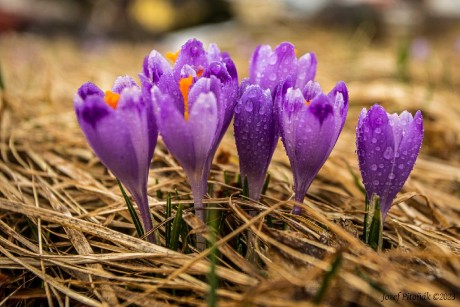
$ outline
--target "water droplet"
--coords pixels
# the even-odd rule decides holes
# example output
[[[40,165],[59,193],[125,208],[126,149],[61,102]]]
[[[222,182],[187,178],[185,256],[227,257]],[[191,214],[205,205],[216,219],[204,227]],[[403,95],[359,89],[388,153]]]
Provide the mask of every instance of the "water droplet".
[[[376,151],[380,151],[381,149],[378,145],[375,149]]]
[[[404,167],[404,165],[403,164],[399,164],[398,167],[398,168],[402,170]]]
[[[372,140],[372,144],[373,142],[374,144],[378,141],[377,140],[376,138],[372,138],[371,142]]]
[[[253,103],[251,99],[250,99],[246,102],[245,106],[245,110],[249,112],[251,112],[253,109]]]
[[[365,132],[369,132],[370,128],[369,130],[369,127],[366,126],[364,130]]]
[[[277,57],[276,54],[272,54],[269,59],[269,64],[271,65],[275,65],[277,61]]]
[[[379,181],[378,180],[374,180],[373,183],[373,185],[378,186],[379,185]]]
[[[382,164],[379,164],[379,168],[384,168],[384,164],[380,163]]]
[[[254,90],[250,90],[249,92],[248,90],[247,97],[250,98],[255,98],[257,96],[257,92]]]
[[[263,128],[266,130],[268,129],[268,125],[266,123]]]
[[[275,81],[277,76],[276,77],[276,72],[275,74],[274,72],[269,75],[269,80],[274,81]]]
[[[388,177],[390,180],[395,178],[395,175],[392,173],[391,172],[388,176]]]
[[[262,115],[265,113],[265,107],[261,106],[259,109],[259,114]],[[260,125],[260,122],[257,123]]]
[[[238,114],[240,113],[241,109],[240,105],[237,105],[234,110],[235,113]]]
[[[381,125],[382,123],[382,119],[381,118],[377,118],[375,123],[377,124],[375,125]]]
[[[384,155],[384,158],[388,160],[392,158],[393,158],[394,154],[393,153],[393,148],[390,146],[388,146],[385,151],[383,155]]]
[[[381,128],[376,128],[375,131],[376,134],[380,134],[381,132]]]
[[[375,171],[376,169],[377,171],[377,166],[378,165],[374,164],[371,166],[371,170]]]
[[[220,72],[222,68],[220,64],[216,64],[211,68],[211,72],[215,75],[216,75]]]
[[[417,124],[420,125],[422,124],[422,119],[421,118],[417,118],[416,121]]]

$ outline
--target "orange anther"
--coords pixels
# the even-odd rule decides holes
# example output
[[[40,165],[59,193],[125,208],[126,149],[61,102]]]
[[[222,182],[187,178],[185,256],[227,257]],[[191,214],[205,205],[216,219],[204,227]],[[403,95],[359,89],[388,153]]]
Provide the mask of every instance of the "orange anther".
[[[188,120],[189,116],[189,109],[188,98],[189,90],[193,82],[193,77],[191,76],[187,76],[189,77],[181,78],[179,81],[179,87],[183,97],[184,105],[184,116],[185,120]]]
[[[120,96],[120,95],[114,92],[110,91],[106,91],[105,93],[104,100],[105,101],[107,105],[109,105],[111,108],[116,109]]]
[[[309,101],[305,100],[306,107],[307,106],[309,106],[311,102],[311,100],[307,100]]]
[[[197,73],[196,73],[198,78],[200,78],[204,71],[204,69],[202,68],[200,68]]]
[[[168,52],[165,54],[166,58],[167,58],[173,62],[174,63],[175,63],[179,55],[180,51],[180,49],[175,52]]]

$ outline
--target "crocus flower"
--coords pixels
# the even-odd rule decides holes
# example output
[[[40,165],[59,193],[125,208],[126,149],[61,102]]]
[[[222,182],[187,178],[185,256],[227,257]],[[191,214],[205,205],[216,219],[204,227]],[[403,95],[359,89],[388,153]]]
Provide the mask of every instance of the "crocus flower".
[[[216,45],[212,44],[207,51],[203,47],[202,43],[194,38],[185,43],[177,53],[166,53],[167,57],[175,63],[172,67],[160,53],[153,50],[144,62],[144,70],[140,76],[145,91],[150,90],[155,107],[155,114],[160,133],[166,146],[171,153],[179,162],[183,168],[191,185],[197,216],[204,220],[204,214],[202,210],[202,196],[206,193],[207,181],[214,155],[221,140],[232,118],[238,92],[238,80],[235,66],[229,55],[221,52]]]
[[[248,181],[249,195],[252,199],[258,200],[264,183],[265,176],[279,137],[279,130],[276,121],[276,111],[274,100],[278,85],[289,77],[296,82],[297,87],[303,88],[307,82],[314,79],[316,72],[317,61],[314,53],[308,53],[297,59],[295,47],[291,43],[283,42],[272,51],[270,45],[261,45],[256,48],[251,59],[249,78],[242,81],[239,101],[235,109],[234,132],[240,163],[240,173],[242,178],[246,177]]]
[[[382,215],[383,220],[384,220],[397,193],[401,190],[413,167],[421,147],[423,136],[423,121],[421,112],[417,111],[414,117],[407,111],[402,112],[399,116],[396,114],[388,114],[382,106],[376,104],[368,110],[363,109],[359,117],[356,132],[356,141],[359,164],[368,199],[370,200],[373,195],[379,196]]]
[[[147,197],[147,178],[150,164],[156,144],[158,133],[153,114],[153,105],[151,100],[145,98],[141,91],[132,78],[126,76],[117,78],[111,91],[104,92],[94,84],[89,82],[81,86],[74,98],[74,106],[78,121],[88,142],[103,164],[116,176],[132,195],[139,208],[145,231],[149,232],[153,227]],[[148,238],[151,243],[155,241],[152,233]]]
[[[287,80],[280,88],[277,94],[277,99],[279,106],[279,123],[282,140],[290,162],[294,177],[294,184],[295,200],[301,204],[307,190],[330,154],[344,125],[348,110],[348,91],[344,82],[340,81],[327,95],[322,93],[319,83],[310,80],[302,89],[292,85],[293,81]],[[301,207],[294,206],[293,214],[301,214]]]

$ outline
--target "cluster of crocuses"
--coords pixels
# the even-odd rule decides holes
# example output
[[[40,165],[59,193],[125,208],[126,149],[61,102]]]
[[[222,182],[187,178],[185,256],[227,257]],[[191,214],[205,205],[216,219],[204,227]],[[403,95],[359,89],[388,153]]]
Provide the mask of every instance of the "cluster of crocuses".
[[[348,91],[344,82],[340,82],[327,94],[323,93],[319,83],[315,81],[317,61],[314,53],[307,53],[298,59],[293,45],[286,42],[279,45],[273,50],[267,45],[260,46],[254,51],[250,64],[249,77],[239,84],[236,67],[229,55],[212,43],[206,51],[200,41],[191,38],[175,53],[168,53],[164,57],[154,49],[145,59],[140,77],[140,87],[130,76],[117,77],[111,91],[104,92],[92,83],[83,83],[74,99],[75,109],[79,123],[89,143],[102,162],[129,190],[137,204],[146,232],[152,232],[152,222],[147,197],[147,181],[149,168],[159,131],[167,148],[183,168],[191,186],[196,216],[204,220],[203,199],[214,154],[233,117],[236,145],[240,161],[240,176],[247,179],[250,197],[255,200],[259,199],[267,170],[280,135],[290,161],[294,179],[295,201],[302,203],[307,190],[331,152],[345,123],[349,101]],[[407,111],[399,115],[388,115],[382,107],[374,106],[367,113],[364,109],[358,122],[357,137],[358,155],[364,183],[369,197],[375,193],[380,197],[385,216],[393,199],[408,177],[420,148],[423,132],[420,112],[413,118]],[[301,214],[301,206],[294,206],[293,214]],[[154,243],[154,235],[147,238]]]

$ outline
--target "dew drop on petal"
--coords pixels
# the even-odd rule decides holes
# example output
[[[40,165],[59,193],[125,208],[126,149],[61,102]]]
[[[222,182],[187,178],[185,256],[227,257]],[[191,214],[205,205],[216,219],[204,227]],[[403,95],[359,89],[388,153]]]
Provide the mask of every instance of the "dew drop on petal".
[[[421,118],[417,118],[416,121],[417,124],[420,125],[422,124],[422,119]]]
[[[385,151],[383,155],[384,155],[384,158],[388,160],[392,158],[393,158],[393,148],[390,146],[388,146]]]
[[[373,183],[373,185],[378,186],[379,185],[379,181],[378,180],[374,180]]]
[[[249,112],[251,112],[253,109],[253,103],[251,99],[250,99],[246,102],[245,106],[245,110]]]
[[[378,165],[374,164],[371,166],[371,170],[375,171],[376,169],[377,171],[377,166]]]
[[[392,173],[391,172],[388,176],[388,177],[390,180],[395,178],[395,175]]]
[[[276,64],[277,60],[277,58],[276,54],[272,54],[269,59],[269,64],[272,65]]]
[[[404,165],[403,164],[399,164],[398,167],[398,168],[402,170],[404,167]]]
[[[372,140],[372,143],[376,144],[374,143],[377,143],[377,139],[376,138],[372,138],[371,142]]]
[[[375,133],[380,134],[381,132],[381,128],[376,128],[375,131]]]
[[[379,168],[384,168],[384,164],[380,163],[382,164],[379,164]]]

